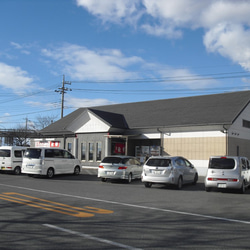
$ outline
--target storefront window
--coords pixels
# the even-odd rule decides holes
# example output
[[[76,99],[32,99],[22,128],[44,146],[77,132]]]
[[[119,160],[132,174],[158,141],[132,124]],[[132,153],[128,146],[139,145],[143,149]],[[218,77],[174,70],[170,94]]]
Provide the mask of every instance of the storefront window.
[[[89,143],[89,155],[88,159],[89,161],[93,161],[94,159],[93,160],[94,152],[94,143]]]
[[[72,143],[68,143],[68,151],[71,152],[72,150]]]
[[[81,143],[81,160],[84,161],[86,160],[86,143]]]
[[[102,143],[101,142],[97,142],[96,145],[96,161],[101,161],[101,160],[102,155],[101,157],[102,150]]]

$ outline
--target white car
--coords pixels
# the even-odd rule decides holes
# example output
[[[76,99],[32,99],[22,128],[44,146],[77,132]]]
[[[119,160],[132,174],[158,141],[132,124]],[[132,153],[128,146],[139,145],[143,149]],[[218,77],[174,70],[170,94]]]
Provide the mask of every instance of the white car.
[[[55,175],[60,174],[72,174],[79,175],[81,170],[81,162],[76,158],[68,151],[63,149],[51,148],[27,148],[24,155],[23,159],[22,168],[22,173],[29,175],[27,176],[44,175],[49,178],[51,178]]]
[[[150,157],[144,165],[142,174],[141,179],[145,186],[145,187],[150,188],[154,184],[171,184],[175,185],[178,189],[182,189],[183,184],[187,183],[191,183],[195,184],[198,180],[198,174],[196,169],[188,160],[183,157],[178,157],[180,156],[174,157],[168,156],[164,157],[158,156],[160,157]]]
[[[119,156],[115,155],[113,156],[108,156],[104,158],[99,166],[98,171],[98,177],[104,182],[105,182],[109,179],[120,179],[125,180],[129,183],[134,179],[140,178],[141,176],[142,171],[142,167],[139,161],[135,157],[131,156]]]
[[[249,162],[246,157],[232,156],[210,156],[209,163],[207,173],[205,180],[205,189],[208,193],[212,188],[221,189],[238,189],[243,194],[250,183],[250,171]]]

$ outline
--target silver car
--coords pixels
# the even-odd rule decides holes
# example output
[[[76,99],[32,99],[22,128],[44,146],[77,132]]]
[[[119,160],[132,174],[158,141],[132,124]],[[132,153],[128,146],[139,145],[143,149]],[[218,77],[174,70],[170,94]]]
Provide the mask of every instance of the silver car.
[[[143,170],[141,180],[144,183],[145,187],[150,188],[154,184],[171,184],[175,185],[179,189],[181,189],[184,183],[191,183],[196,184],[198,178],[198,174],[196,168],[186,159],[182,157],[175,157],[168,156],[164,157],[153,157],[149,158],[145,164],[144,163]]]
[[[249,162],[246,157],[230,156],[210,156],[209,163],[207,173],[205,180],[205,190],[209,192],[212,188],[221,189],[238,189],[242,193],[244,193],[246,188],[250,185],[250,180],[249,173],[250,175]]]
[[[104,158],[99,166],[98,171],[98,177],[104,182],[108,180],[109,179],[120,179],[125,180],[129,183],[133,180],[131,179],[141,178],[142,168],[142,167],[139,161],[135,157],[131,156],[118,156],[114,155],[116,156],[108,156]]]

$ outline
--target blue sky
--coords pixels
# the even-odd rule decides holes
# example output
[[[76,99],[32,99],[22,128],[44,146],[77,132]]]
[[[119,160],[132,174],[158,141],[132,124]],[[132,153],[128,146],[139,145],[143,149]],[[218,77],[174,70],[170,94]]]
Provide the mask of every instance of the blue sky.
[[[0,0],[0,110],[0,128],[15,128],[26,125],[28,119],[28,127],[32,128],[38,117],[53,117],[60,120],[61,108],[61,94],[55,91],[62,86],[63,74],[70,85],[64,85],[70,89],[65,95],[64,116],[80,107],[85,107],[191,96],[246,90],[250,88],[250,1],[244,0],[104,0]]]

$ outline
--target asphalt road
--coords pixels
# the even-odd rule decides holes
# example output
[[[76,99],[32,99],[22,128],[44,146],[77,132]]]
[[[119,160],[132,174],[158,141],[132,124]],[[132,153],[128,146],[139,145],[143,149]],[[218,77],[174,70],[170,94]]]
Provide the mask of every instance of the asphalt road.
[[[32,178],[25,175],[18,176],[7,174],[0,174],[0,249],[148,249],[249,249],[250,214],[249,210],[250,198],[250,189],[244,195],[236,192],[204,192],[203,179],[200,179],[196,186],[190,185],[184,186],[182,190],[177,190],[172,187],[153,186],[147,189],[138,179],[130,184],[120,182],[111,182],[103,183],[90,171],[84,171],[78,176],[67,175],[57,176],[53,179],[41,178]]]

